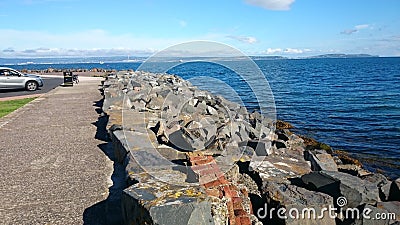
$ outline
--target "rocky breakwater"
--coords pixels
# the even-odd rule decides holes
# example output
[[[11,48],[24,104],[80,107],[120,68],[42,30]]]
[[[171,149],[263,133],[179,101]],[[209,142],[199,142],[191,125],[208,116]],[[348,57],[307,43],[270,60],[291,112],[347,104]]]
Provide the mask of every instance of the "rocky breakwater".
[[[122,212],[126,224],[324,224],[388,224],[398,222],[398,217],[386,220],[367,220],[361,217],[356,218],[343,216],[343,210],[351,207],[359,209],[370,208],[373,214],[395,212],[399,217],[399,192],[400,180],[390,181],[380,174],[373,174],[363,170],[361,166],[334,153],[330,147],[311,139],[299,136],[290,132],[290,124],[269,119],[256,112],[249,113],[244,107],[203,90],[197,88],[179,77],[172,75],[141,72],[119,72],[115,78],[110,78],[103,83],[104,97],[103,111],[107,114],[109,119],[107,128],[111,137],[117,161],[126,167],[127,188],[123,191]],[[341,204],[336,200],[346,198],[347,204]],[[336,208],[333,216],[329,215],[329,208]],[[302,216],[302,212],[311,214],[311,218]],[[314,209],[316,218],[312,214],[309,209]]]

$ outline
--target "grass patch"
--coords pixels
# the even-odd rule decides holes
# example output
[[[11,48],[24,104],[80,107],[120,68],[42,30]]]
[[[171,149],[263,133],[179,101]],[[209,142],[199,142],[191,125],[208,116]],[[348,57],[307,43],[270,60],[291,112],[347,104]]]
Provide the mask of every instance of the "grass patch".
[[[30,102],[36,98],[26,98],[24,99],[13,100],[5,101],[0,101],[0,118],[12,112]]]

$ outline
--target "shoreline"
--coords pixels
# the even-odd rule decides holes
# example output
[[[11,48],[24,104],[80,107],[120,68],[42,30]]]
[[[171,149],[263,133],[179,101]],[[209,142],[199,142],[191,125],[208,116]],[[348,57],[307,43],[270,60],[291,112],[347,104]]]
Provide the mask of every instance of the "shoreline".
[[[100,69],[102,68],[85,69],[81,68],[77,69],[57,69],[50,68],[43,70],[29,70],[27,69],[21,70],[27,73],[31,73],[43,76],[50,76],[63,77],[63,71],[70,71],[76,74],[80,77],[105,77],[109,74],[116,74],[118,71],[115,69]],[[339,148],[341,149],[334,149],[343,152],[347,152],[347,156],[350,157],[350,156],[356,160],[361,161],[367,166],[372,165],[367,168],[371,172],[377,172],[382,174],[393,179],[397,176],[390,173],[394,173],[378,167],[385,167],[388,169],[399,170],[400,168],[394,167],[394,165],[381,165],[384,162],[379,162],[376,157],[370,155],[361,157],[362,153],[356,153],[351,151],[347,149]],[[132,72],[135,70],[127,70],[127,72]],[[375,167],[373,165],[380,165],[382,166]],[[308,138],[312,138],[306,135],[304,136]],[[329,144],[325,144],[329,146]]]
[[[368,169],[374,172],[384,173],[386,175],[392,178],[398,177],[398,172],[400,168],[396,167],[395,163],[391,163],[387,164],[384,161],[380,160],[379,156],[364,154],[361,152],[356,152],[349,148],[340,148],[339,150],[345,151],[349,153],[352,157],[362,161]],[[71,71],[77,74],[81,77],[104,77],[111,73],[115,73],[118,71],[114,69],[97,69],[99,68],[87,69],[82,68],[76,69],[55,69],[50,68],[43,70],[25,70],[23,71],[35,73],[45,76],[50,73],[62,77],[62,71]],[[134,70],[130,70],[127,72],[131,72]],[[329,140],[327,143],[329,144]]]
[[[108,129],[118,161],[125,166],[126,176],[129,184],[123,194],[123,209],[125,221],[131,222],[174,221],[167,214],[185,211],[184,218],[198,218],[199,212],[208,222],[212,220],[219,224],[244,220],[239,224],[280,223],[292,224],[292,221],[279,219],[275,216],[267,219],[254,215],[266,204],[270,209],[279,207],[303,209],[310,206],[321,207],[334,206],[339,197],[345,197],[348,202],[346,207],[368,209],[374,212],[392,212],[396,204],[400,204],[396,191],[400,184],[400,179],[391,181],[381,174],[371,173],[362,169],[358,161],[340,152],[333,152],[329,146],[309,138],[299,136],[290,132],[291,124],[280,121],[272,121],[256,112],[249,113],[240,105],[198,89],[178,76],[166,74],[155,74],[143,72],[120,73],[114,78],[107,79],[103,84],[104,96],[103,111],[108,118]],[[348,220],[324,217],[317,224],[348,224]],[[362,219],[347,218],[355,223],[366,221]],[[139,213],[131,209],[140,209]],[[177,206],[172,209],[171,204]]]

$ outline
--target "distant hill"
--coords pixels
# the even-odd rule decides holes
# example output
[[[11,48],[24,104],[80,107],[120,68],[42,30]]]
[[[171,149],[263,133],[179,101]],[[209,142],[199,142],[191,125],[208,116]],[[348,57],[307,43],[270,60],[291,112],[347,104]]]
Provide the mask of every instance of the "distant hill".
[[[379,57],[378,55],[360,54],[322,54],[324,55],[320,55],[308,57],[306,58],[362,58],[375,57]]]
[[[284,59],[288,59],[287,57],[279,56],[250,56],[251,59],[256,60],[271,60]]]

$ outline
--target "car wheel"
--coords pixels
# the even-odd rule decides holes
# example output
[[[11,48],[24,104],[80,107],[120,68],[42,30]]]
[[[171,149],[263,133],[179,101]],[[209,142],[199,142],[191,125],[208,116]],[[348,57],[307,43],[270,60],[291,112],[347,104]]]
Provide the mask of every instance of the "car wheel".
[[[38,86],[38,84],[34,81],[28,81],[26,84],[26,90],[30,91],[34,91],[37,90]]]

